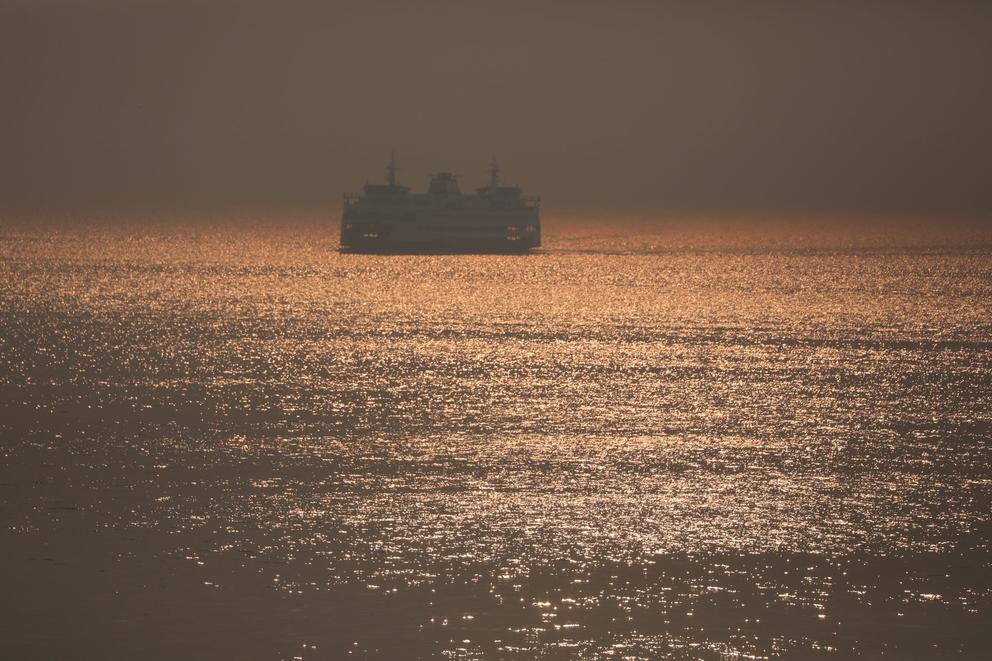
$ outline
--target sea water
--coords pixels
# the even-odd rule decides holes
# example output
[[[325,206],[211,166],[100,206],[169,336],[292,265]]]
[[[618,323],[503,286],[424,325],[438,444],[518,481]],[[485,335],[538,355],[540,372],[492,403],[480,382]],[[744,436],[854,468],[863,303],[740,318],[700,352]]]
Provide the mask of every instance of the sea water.
[[[545,251],[529,256],[369,256],[337,254],[334,228],[193,228],[10,229],[0,240],[0,649],[4,658],[483,659],[697,659],[797,657],[987,658],[992,651],[992,312],[992,251],[982,246],[659,246],[654,236],[546,232]]]

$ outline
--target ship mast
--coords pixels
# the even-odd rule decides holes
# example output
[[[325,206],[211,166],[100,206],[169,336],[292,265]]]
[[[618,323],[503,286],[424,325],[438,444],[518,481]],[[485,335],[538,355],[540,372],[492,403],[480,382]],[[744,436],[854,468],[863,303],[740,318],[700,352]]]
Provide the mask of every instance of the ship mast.
[[[387,181],[389,186],[396,186],[396,174],[397,168],[393,151],[391,151],[391,155],[390,160],[387,166]]]
[[[490,166],[489,171],[491,179],[490,180],[490,188],[495,189],[499,186],[500,172],[500,168],[497,161],[495,156],[493,156]]]

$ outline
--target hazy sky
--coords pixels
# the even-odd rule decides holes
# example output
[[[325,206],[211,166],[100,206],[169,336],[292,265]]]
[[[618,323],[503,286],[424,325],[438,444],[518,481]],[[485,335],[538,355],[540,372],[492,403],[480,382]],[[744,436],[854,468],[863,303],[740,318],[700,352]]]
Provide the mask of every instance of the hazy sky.
[[[992,3],[984,2],[426,2],[277,2],[0,0],[0,214],[84,209],[231,209],[287,207],[338,212],[341,193],[380,178],[391,147],[398,152],[402,182],[423,190],[431,170],[453,169],[466,189],[483,184],[488,159],[496,153],[509,179],[544,197],[546,213],[825,212],[992,214]]]

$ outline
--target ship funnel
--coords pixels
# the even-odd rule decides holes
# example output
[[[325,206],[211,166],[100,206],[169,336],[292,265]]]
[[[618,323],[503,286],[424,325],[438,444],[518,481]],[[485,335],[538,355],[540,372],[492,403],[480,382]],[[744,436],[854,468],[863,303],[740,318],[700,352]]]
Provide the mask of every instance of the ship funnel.
[[[451,172],[438,172],[432,176],[428,189],[428,193],[432,195],[459,195],[460,193],[456,178]]]

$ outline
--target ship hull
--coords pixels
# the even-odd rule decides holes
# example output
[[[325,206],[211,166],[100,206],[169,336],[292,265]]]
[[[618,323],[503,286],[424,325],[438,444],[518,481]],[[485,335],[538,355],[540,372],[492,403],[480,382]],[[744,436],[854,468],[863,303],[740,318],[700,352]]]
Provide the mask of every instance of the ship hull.
[[[415,242],[384,239],[372,239],[374,240],[355,241],[340,247],[340,252],[351,254],[382,254],[387,255],[410,254],[530,254],[539,245],[517,241],[478,239],[454,239],[425,242]]]
[[[504,212],[472,216],[423,216],[415,222],[383,220],[373,221],[345,220],[342,225],[341,252],[386,254],[439,253],[459,254],[482,253],[523,254],[539,247],[541,243],[540,223],[535,212],[510,213]]]

